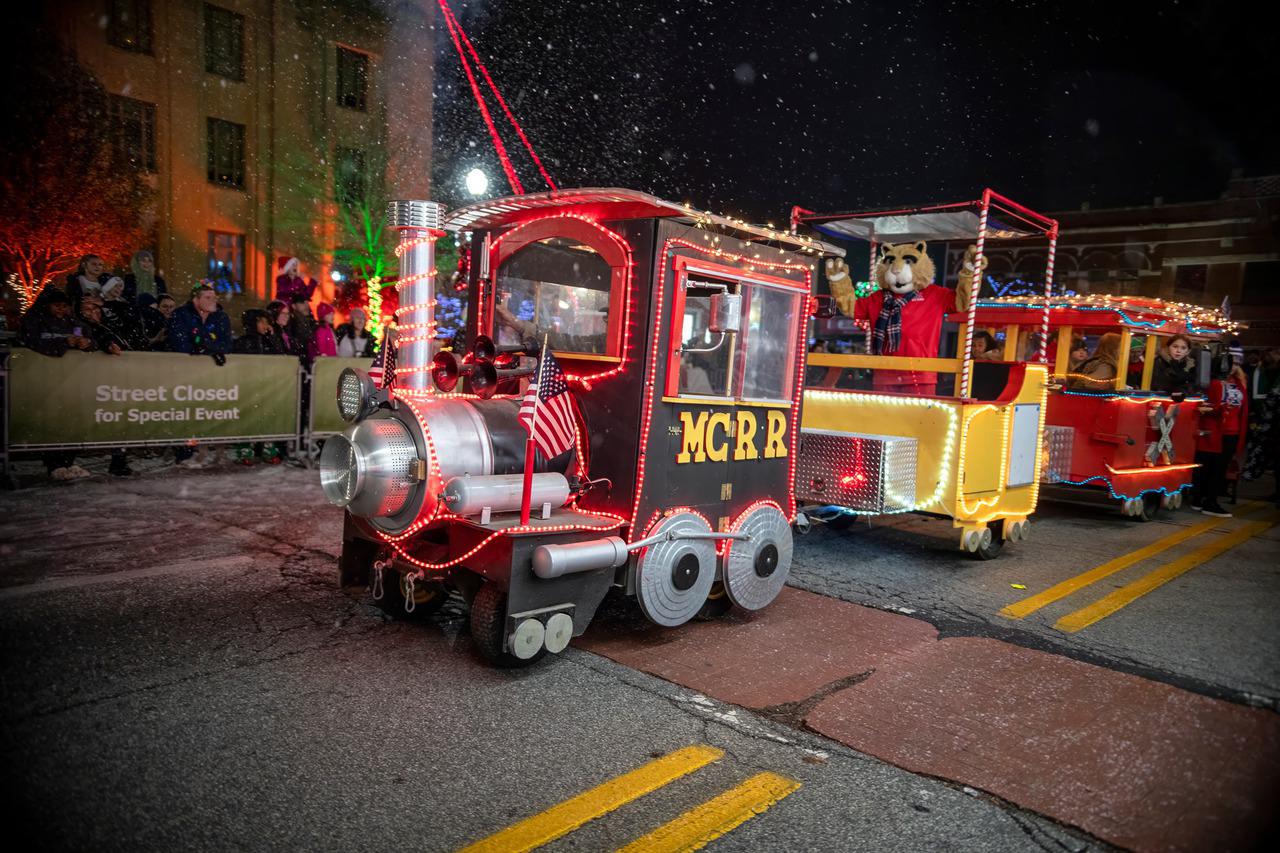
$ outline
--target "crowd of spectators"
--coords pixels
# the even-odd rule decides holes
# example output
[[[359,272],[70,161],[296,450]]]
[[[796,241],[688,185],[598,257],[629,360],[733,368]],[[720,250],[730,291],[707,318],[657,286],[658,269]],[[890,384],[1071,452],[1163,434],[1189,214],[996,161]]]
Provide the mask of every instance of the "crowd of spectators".
[[[317,285],[315,278],[302,279],[297,258],[280,258],[274,299],[262,308],[250,308],[241,314],[241,330],[237,336],[212,284],[202,281],[190,289],[188,299],[181,303],[157,268],[151,251],[136,251],[123,275],[112,272],[98,255],[85,255],[62,283],[47,285],[21,319],[18,343],[49,357],[62,357],[69,349],[114,356],[127,351],[161,351],[210,356],[220,366],[229,354],[293,355],[305,364],[325,356],[374,357],[374,339],[366,331],[367,315],[359,308],[351,310],[349,322],[335,328],[336,310],[324,301],[311,311]],[[63,480],[87,477],[89,472],[74,463],[74,453],[45,453],[45,464],[52,478]],[[113,452],[109,473],[118,476],[132,475],[124,449]],[[190,447],[175,448],[176,461],[189,467],[199,467]],[[260,448],[264,461],[281,462],[282,450],[276,445]],[[252,462],[252,458],[238,452],[240,460]]]

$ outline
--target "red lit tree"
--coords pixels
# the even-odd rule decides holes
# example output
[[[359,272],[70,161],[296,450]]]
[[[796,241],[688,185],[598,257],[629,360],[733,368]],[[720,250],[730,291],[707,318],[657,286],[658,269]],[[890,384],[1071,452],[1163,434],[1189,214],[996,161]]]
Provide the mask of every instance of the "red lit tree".
[[[21,56],[11,57],[12,78],[0,90],[0,150],[6,151],[0,162],[0,263],[7,272],[17,274],[22,297],[29,305],[47,283],[75,269],[79,256],[93,252],[111,261],[142,247],[145,234],[141,222],[152,195],[140,169],[113,143],[113,127],[108,115],[108,96],[99,83],[47,34],[34,32],[27,38],[14,39],[9,45]]]

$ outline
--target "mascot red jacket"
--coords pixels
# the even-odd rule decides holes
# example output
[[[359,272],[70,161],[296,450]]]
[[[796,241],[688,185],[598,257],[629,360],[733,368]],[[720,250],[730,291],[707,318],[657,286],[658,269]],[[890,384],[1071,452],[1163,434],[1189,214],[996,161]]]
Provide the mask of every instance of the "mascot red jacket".
[[[831,290],[842,312],[851,317],[871,334],[871,353],[875,355],[930,358],[938,358],[942,324],[946,314],[966,310],[976,248],[970,247],[961,271],[958,291],[933,284],[935,268],[927,253],[926,242],[882,246],[876,269],[878,292],[859,298],[855,296],[846,266],[842,260],[827,261],[826,270]],[[937,373],[931,372],[876,369],[873,376],[873,387],[879,392],[933,395],[936,391]]]

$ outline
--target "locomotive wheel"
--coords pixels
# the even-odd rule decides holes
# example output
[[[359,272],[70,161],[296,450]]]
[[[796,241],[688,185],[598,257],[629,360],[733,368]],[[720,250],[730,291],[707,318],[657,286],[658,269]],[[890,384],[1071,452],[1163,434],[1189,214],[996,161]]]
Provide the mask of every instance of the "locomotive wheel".
[[[506,591],[487,581],[478,590],[471,604],[470,617],[470,634],[477,648],[487,661],[498,667],[513,668],[527,666],[541,659],[546,653],[545,647],[527,659],[521,659],[504,649],[506,622],[507,596]]]
[[[1155,492],[1149,492],[1141,496],[1141,501],[1140,510],[1136,513],[1134,517],[1141,522],[1147,522],[1155,519],[1160,511],[1162,502],[1161,495]]]
[[[726,594],[723,582],[717,581],[713,586],[706,601],[695,616],[696,621],[713,621],[728,613],[732,607],[732,603]]]
[[[1004,532],[1004,520],[1002,519],[987,525],[992,535],[989,543],[981,546],[972,553],[973,558],[982,561],[994,559],[1001,553],[1005,541]]]
[[[790,525],[782,512],[773,505],[762,505],[736,520],[732,529],[750,536],[748,540],[732,540],[724,561],[723,580],[727,595],[735,605],[750,611],[763,609],[775,599],[785,585],[792,561],[793,541]]]
[[[394,618],[421,621],[426,619],[440,609],[448,597],[448,592],[442,583],[427,581],[416,581],[414,588],[414,610],[410,613],[405,610],[406,589],[405,574],[387,567],[383,572],[383,596],[379,599],[375,599],[374,603],[383,611]]]

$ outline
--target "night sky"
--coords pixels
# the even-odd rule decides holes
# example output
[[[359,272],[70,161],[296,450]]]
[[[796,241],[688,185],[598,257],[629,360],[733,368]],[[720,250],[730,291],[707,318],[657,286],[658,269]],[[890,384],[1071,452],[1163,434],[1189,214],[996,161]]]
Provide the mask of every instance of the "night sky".
[[[975,198],[984,184],[1043,210],[1150,204],[1156,195],[1168,202],[1218,197],[1235,168],[1247,176],[1280,172],[1274,31],[1242,5],[1204,2],[923,3],[816,0],[809,2],[490,0],[452,5],[559,186],[622,186],[761,221],[784,222],[792,203],[823,211]],[[490,195],[509,195],[488,137],[443,25],[437,31],[434,196],[450,203],[465,202],[460,176],[476,165],[490,174]],[[505,137],[527,191],[546,189],[512,132]]]

